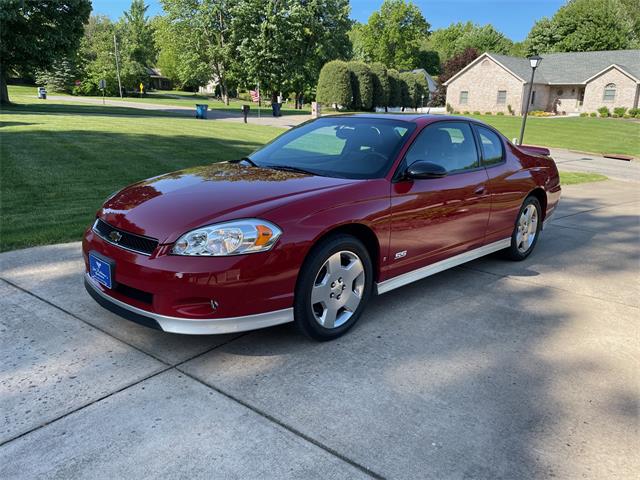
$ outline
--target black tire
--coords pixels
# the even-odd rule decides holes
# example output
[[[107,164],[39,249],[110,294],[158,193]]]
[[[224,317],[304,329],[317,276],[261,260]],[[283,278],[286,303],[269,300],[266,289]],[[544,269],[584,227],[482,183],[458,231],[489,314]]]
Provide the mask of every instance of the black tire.
[[[296,328],[306,336],[317,341],[326,341],[335,339],[341,336],[354,326],[360,317],[371,295],[373,286],[373,267],[369,253],[363,243],[353,236],[344,234],[337,234],[320,241],[309,253],[300,271],[296,287],[294,302],[294,315]],[[316,283],[316,278],[323,267],[330,257],[336,253],[345,251],[357,255],[362,264],[364,271],[364,283],[358,306],[343,324],[332,328],[326,328],[320,324],[316,317],[311,300],[313,287]]]
[[[541,206],[538,200],[535,196],[528,196],[525,200],[516,218],[513,232],[511,238],[511,246],[504,251],[506,258],[515,261],[521,261],[527,258],[533,251],[539,239],[542,225],[542,211]],[[535,230],[535,235],[530,245],[523,252],[522,247],[518,247],[518,237],[519,223],[524,211],[532,205],[536,209],[537,223]]]

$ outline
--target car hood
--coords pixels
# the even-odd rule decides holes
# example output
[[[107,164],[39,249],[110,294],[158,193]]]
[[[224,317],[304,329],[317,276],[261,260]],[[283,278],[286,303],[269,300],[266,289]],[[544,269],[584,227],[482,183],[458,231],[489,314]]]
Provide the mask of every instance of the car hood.
[[[354,180],[325,177],[225,163],[191,168],[163,175],[139,182],[123,189],[106,201],[99,213],[99,217],[116,228],[157,239],[162,243],[173,242],[186,231],[216,222],[259,215],[290,199],[316,191],[340,187]]]

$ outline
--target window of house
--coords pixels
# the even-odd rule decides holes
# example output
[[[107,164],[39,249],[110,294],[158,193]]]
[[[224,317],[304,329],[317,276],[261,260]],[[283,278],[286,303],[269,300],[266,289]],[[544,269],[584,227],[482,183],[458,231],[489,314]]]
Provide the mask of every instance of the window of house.
[[[497,96],[497,103],[498,105],[502,105],[506,104],[507,91],[505,90],[499,90]]]
[[[613,102],[615,98],[616,90],[616,85],[612,83],[610,83],[605,86],[603,94],[603,101],[608,102]]]
[[[444,167],[449,172],[455,172],[477,168],[479,164],[479,159],[471,127],[467,122],[439,122],[425,128],[412,145],[406,155],[405,160],[407,167],[417,161],[428,161]]]
[[[503,149],[502,142],[498,135],[490,129],[480,126],[476,126],[480,138],[483,157],[483,165],[487,166],[501,163],[503,159]]]
[[[467,104],[468,102],[468,91],[461,91],[460,94],[459,103],[462,104]]]

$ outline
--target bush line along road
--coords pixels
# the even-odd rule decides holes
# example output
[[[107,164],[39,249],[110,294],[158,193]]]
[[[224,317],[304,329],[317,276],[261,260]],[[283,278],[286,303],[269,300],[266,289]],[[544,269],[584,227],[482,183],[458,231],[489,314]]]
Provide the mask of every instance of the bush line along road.
[[[36,245],[64,242],[78,239],[103,199],[115,190],[134,181],[182,168],[242,157],[282,132],[280,128],[213,121],[206,122],[182,117],[171,117],[166,112],[35,99],[35,87],[11,87],[11,95],[17,105],[4,108],[0,114],[2,141],[0,147],[2,184],[0,211],[3,221],[0,247],[3,251]],[[626,120],[581,118],[542,119],[528,119],[526,143],[568,148],[584,151],[621,153],[640,157],[640,122]],[[519,117],[482,116],[482,120],[495,126],[509,138],[516,136],[521,122]],[[184,100],[174,99],[177,104],[193,110],[195,101],[188,98]],[[600,179],[573,175],[565,178],[570,182]]]

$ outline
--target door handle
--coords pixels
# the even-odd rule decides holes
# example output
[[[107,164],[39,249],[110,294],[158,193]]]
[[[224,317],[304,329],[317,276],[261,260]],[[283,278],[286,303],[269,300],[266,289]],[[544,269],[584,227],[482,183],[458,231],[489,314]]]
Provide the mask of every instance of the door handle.
[[[483,185],[478,185],[474,191],[474,193],[479,195],[484,193],[485,191],[485,186]]]

